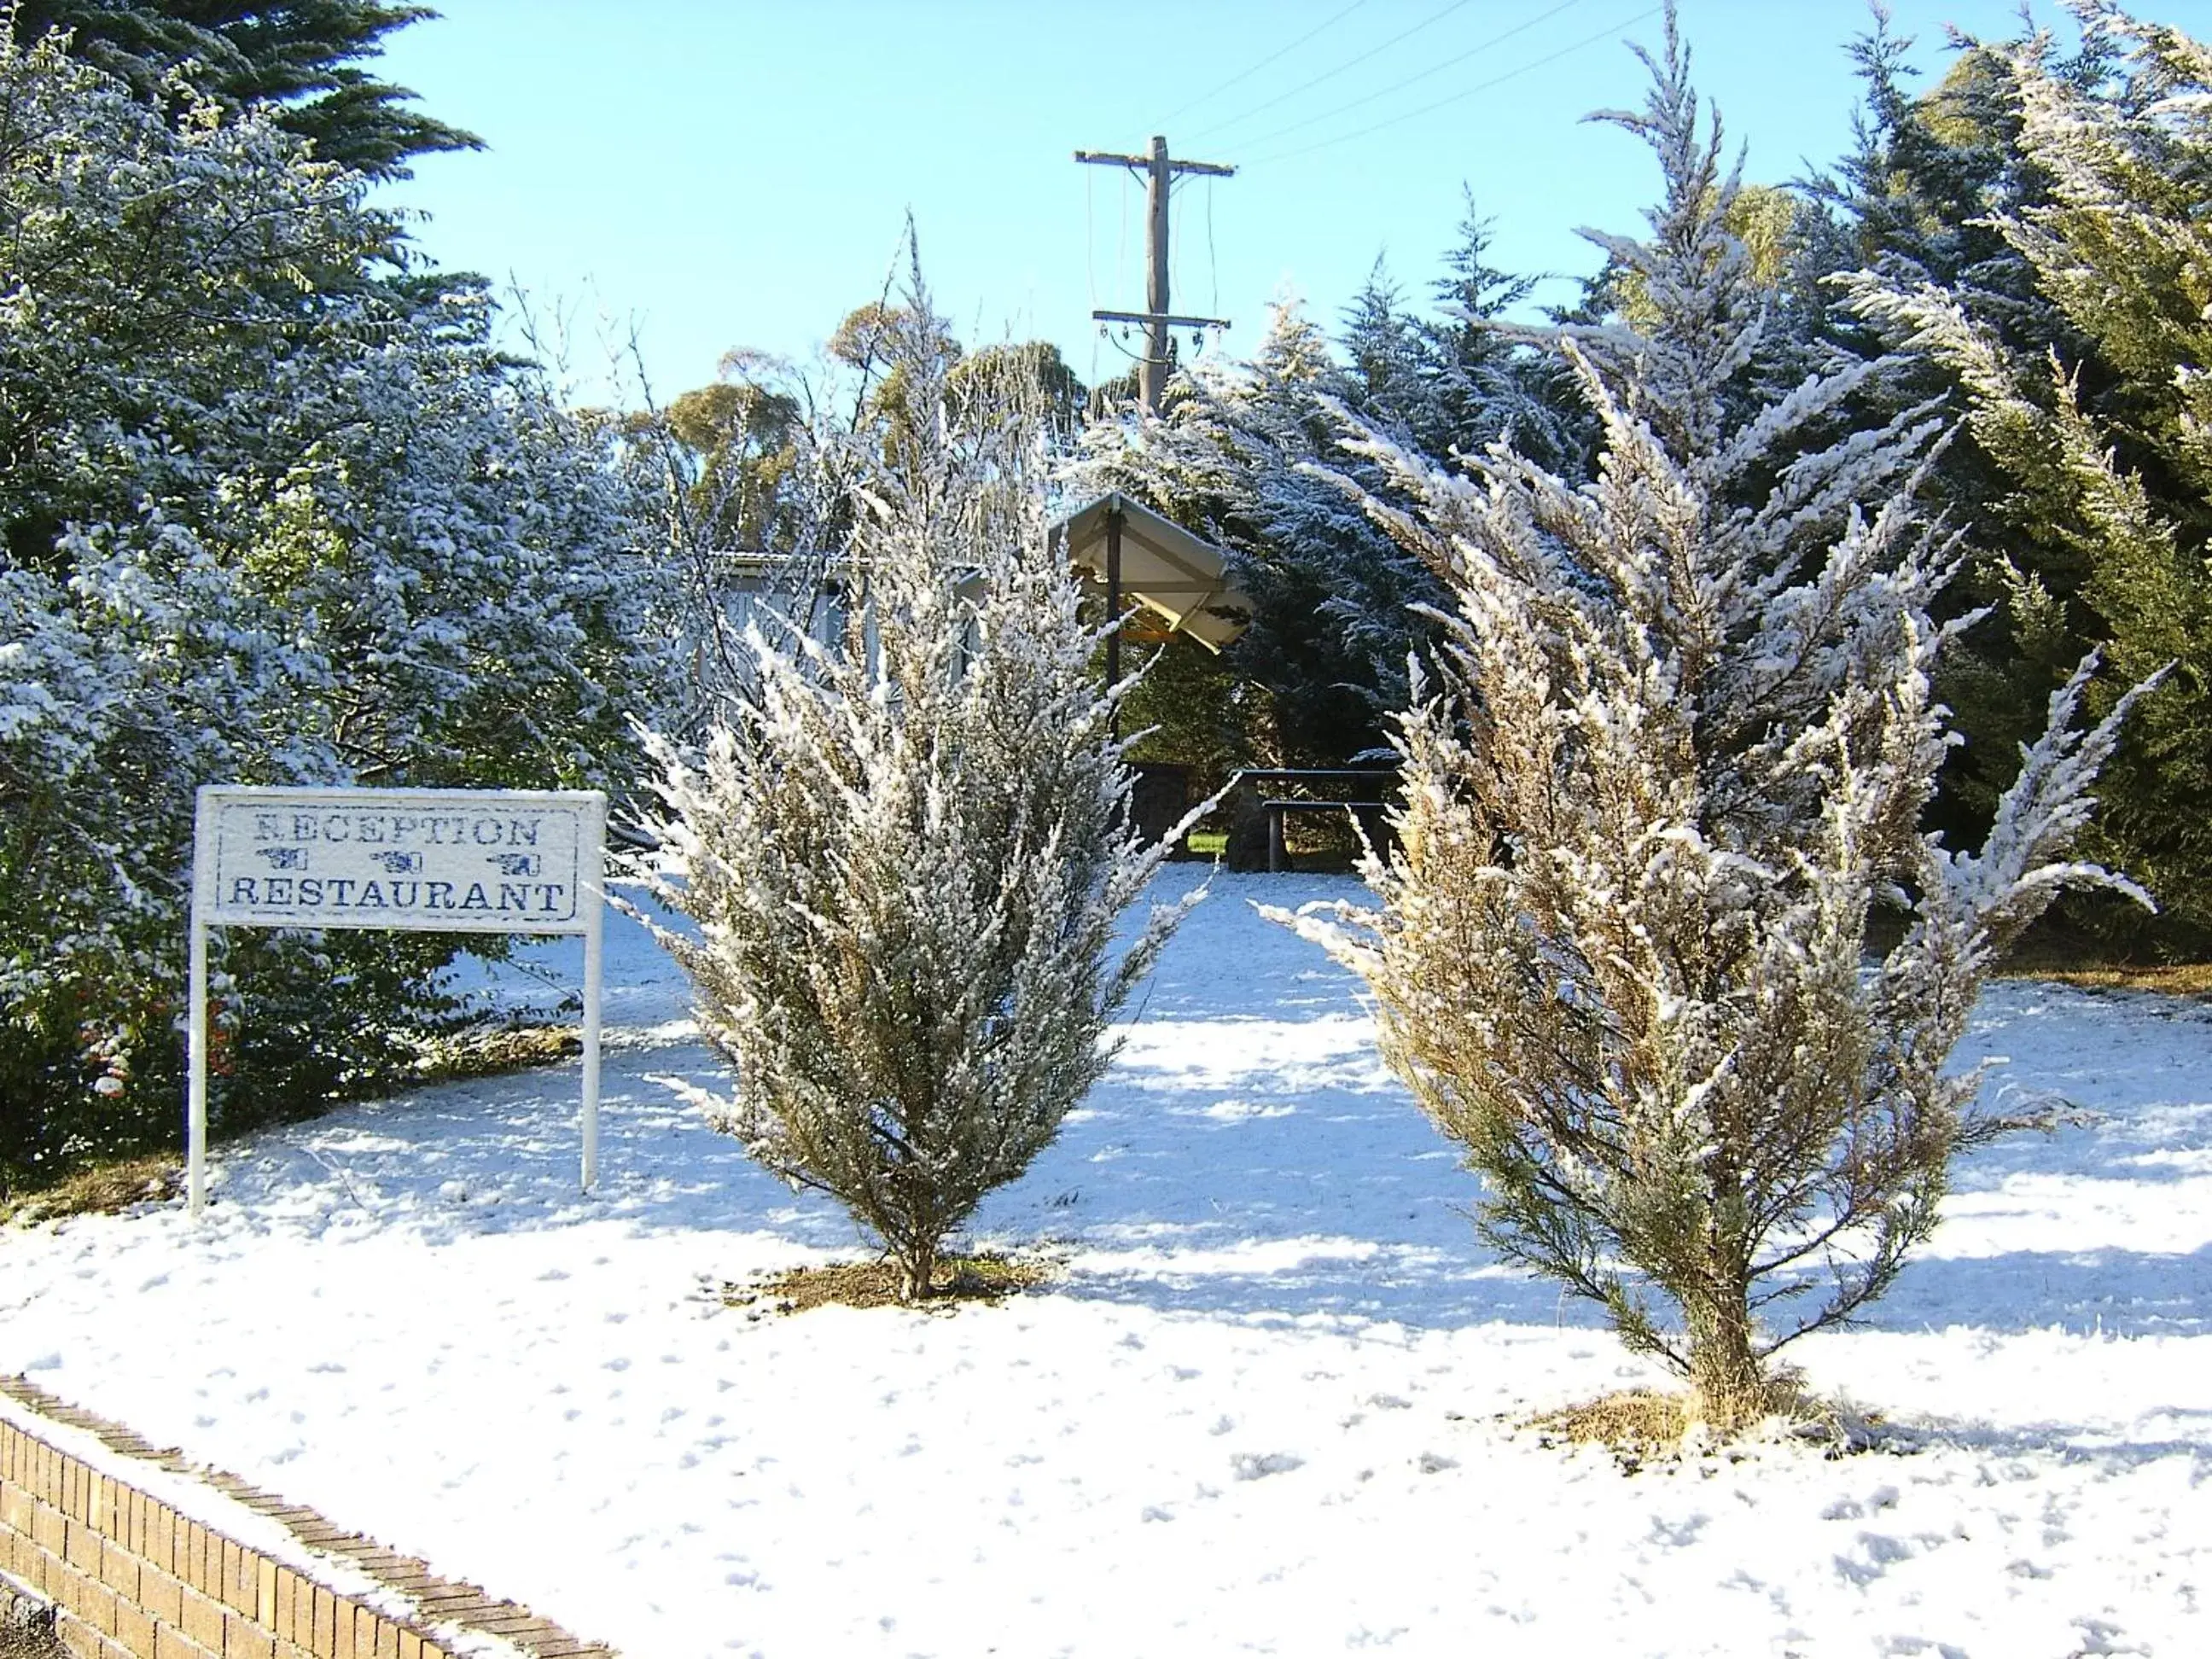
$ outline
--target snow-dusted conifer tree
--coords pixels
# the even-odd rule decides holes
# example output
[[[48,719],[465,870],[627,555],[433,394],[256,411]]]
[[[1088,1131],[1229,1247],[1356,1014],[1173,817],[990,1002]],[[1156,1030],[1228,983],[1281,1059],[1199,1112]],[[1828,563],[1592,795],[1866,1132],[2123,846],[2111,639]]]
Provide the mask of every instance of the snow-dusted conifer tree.
[[[2066,856],[2121,711],[2085,737],[2069,730],[2087,667],[2059,695],[1980,853],[1948,853],[1917,828],[1947,743],[1929,672],[1948,634],[1928,614],[1957,556],[1941,527],[1917,524],[1909,497],[1937,434],[1924,417],[1816,441],[1869,367],[1839,367],[1743,417],[1730,415],[1732,382],[1754,364],[1765,304],[1727,221],[1737,183],[1699,119],[1672,16],[1646,107],[1610,118],[1651,143],[1666,176],[1650,240],[1595,238],[1638,281],[1650,325],[1577,331],[1562,341],[1605,434],[1599,477],[1578,488],[1499,445],[1467,477],[1440,475],[1370,433],[1351,447],[1390,469],[1417,508],[1367,504],[1446,579],[1457,605],[1433,669],[1400,723],[1406,781],[1398,852],[1365,869],[1381,908],[1289,918],[1364,976],[1376,998],[1384,1054],[1487,1182],[1480,1226],[1496,1249],[1602,1304],[1626,1342],[1687,1375],[1702,1418],[1724,1432],[1765,1412],[1776,1396],[1768,1357],[1797,1335],[1852,1318],[1933,1229],[1953,1152],[2004,1125],[1972,1109],[1979,1077],[1942,1071],[1992,957],[2066,884],[2126,883]],[[1865,965],[1869,907],[1903,904],[1910,926],[1886,957]]]
[[[1429,396],[1421,324],[1406,307],[1402,289],[1390,274],[1385,259],[1378,255],[1367,279],[1340,314],[1339,341],[1352,396],[1346,400],[1371,420],[1395,421],[1413,428],[1412,412],[1425,408]]]
[[[891,318],[902,403],[886,442],[852,438],[842,462],[851,509],[845,575],[860,595],[844,639],[830,646],[757,623],[745,640],[756,671],[698,755],[659,744],[666,819],[658,828],[676,868],[650,877],[657,896],[696,924],[697,935],[660,934],[691,976],[706,1036],[734,1067],[734,1097],[714,1109],[757,1159],[782,1179],[835,1196],[896,1257],[907,1299],[929,1296],[942,1243],[991,1189],[1022,1174],[1110,1060],[1105,1025],[1154,961],[1183,907],[1155,907],[1118,959],[1112,947],[1116,917],[1138,895],[1167,848],[1138,842],[1126,811],[1132,780],[1091,657],[1103,635],[1079,614],[1079,586],[1044,520],[1042,410],[1033,374],[951,376],[917,279],[913,301]]]
[[[1554,356],[1529,349],[1526,340],[1494,325],[1529,300],[1538,281],[1490,264],[1493,222],[1481,215],[1471,191],[1463,190],[1464,210],[1457,241],[1444,256],[1444,274],[1431,283],[1437,313],[1413,325],[1422,360],[1422,397],[1381,410],[1406,427],[1421,450],[1440,460],[1503,440],[1564,474],[1587,469],[1592,432],[1569,379]]]
[[[2087,699],[2099,711],[2168,661],[2179,666],[2141,707],[2130,742],[2115,761],[2087,848],[2141,877],[2166,909],[2166,939],[2186,946],[2212,939],[2212,49],[2172,27],[2136,21],[2105,0],[2072,0],[2087,58],[2110,73],[2087,85],[2046,33],[1979,52],[2016,96],[2017,153],[2043,192],[1978,222],[2024,265],[2046,322],[2024,337],[2013,311],[1963,277],[1940,283],[1896,265],[1851,283],[1857,309],[1941,366],[1965,394],[1967,430],[2003,486],[1979,518],[2010,646],[2001,665],[2009,697],[2025,700],[2058,681],[2087,643],[2100,647],[2104,665]]]
[[[1431,577],[1332,487],[1301,469],[1333,448],[1332,400],[1355,397],[1358,387],[1331,359],[1323,333],[1291,302],[1275,307],[1267,334],[1249,364],[1206,359],[1176,378],[1164,416],[1092,424],[1066,477],[1082,495],[1123,489],[1223,547],[1255,613],[1224,661],[1267,690],[1274,715],[1265,744],[1278,764],[1340,764],[1380,744],[1387,711],[1404,697],[1404,653],[1419,625],[1408,605],[1441,597]]]

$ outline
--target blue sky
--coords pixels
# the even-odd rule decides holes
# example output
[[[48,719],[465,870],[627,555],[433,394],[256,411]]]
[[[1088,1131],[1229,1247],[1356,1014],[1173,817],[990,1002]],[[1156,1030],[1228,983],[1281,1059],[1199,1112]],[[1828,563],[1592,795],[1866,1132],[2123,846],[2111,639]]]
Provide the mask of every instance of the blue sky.
[[[570,319],[568,367],[581,397],[605,397],[605,334],[637,337],[657,397],[705,382],[735,346],[806,360],[846,313],[879,291],[911,210],[936,301],[969,340],[1048,337],[1086,380],[1117,374],[1127,361],[1088,313],[1143,305],[1143,191],[1121,169],[1075,165],[1077,148],[1136,152],[1163,131],[1176,155],[1238,165],[1236,176],[1176,191],[1174,308],[1229,318],[1224,349],[1243,355],[1260,338],[1272,299],[1294,294],[1330,325],[1381,253],[1408,290],[1425,289],[1461,221],[1462,181],[1495,224],[1496,264],[1580,276],[1598,262],[1577,227],[1633,230],[1656,177],[1647,152],[1626,133],[1580,118],[1639,100],[1645,78],[1623,42],[1660,38],[1655,0],[1127,0],[1110,5],[999,0],[437,0],[443,15],[393,36],[383,67],[436,115],[483,136],[488,152],[426,158],[386,198],[425,215],[416,240],[438,262],[519,283],[542,317]],[[1869,21],[1863,0],[1680,0],[1699,85],[1748,149],[1747,177],[1780,182],[1843,153],[1856,93],[1844,47]],[[1945,64],[1944,24],[2002,37],[2017,22],[2014,0],[1893,0],[1894,23],[1931,79]],[[2212,0],[2166,0],[2148,14],[2212,36]]]

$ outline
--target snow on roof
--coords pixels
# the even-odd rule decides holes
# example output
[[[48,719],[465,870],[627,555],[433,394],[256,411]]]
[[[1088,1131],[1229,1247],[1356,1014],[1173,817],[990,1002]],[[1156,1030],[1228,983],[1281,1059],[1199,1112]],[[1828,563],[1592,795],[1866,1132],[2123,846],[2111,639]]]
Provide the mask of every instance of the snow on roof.
[[[1237,638],[1249,622],[1253,603],[1228,573],[1224,551],[1116,490],[1053,522],[1051,534],[1065,538],[1071,562],[1102,583],[1105,580],[1110,520],[1120,519],[1121,591],[1169,622],[1170,632],[1182,632],[1217,653]]]

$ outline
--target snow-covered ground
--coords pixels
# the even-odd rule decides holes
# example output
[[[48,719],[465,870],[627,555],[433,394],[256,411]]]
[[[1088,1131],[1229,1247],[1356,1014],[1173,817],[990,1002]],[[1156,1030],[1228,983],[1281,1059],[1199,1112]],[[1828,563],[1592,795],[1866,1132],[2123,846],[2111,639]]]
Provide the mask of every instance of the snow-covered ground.
[[[1796,1443],[1626,1474],[1604,1453],[1547,1449],[1511,1419],[1654,1376],[1576,1304],[1486,1257],[1462,1213],[1473,1182],[1379,1065],[1349,978],[1246,904],[1348,894],[1338,879],[1224,876],[1165,955],[1117,1067],[1030,1175],[986,1206],[977,1243],[1052,1246],[1068,1269],[1049,1292],[944,1315],[836,1309],[759,1319],[720,1305],[718,1285],[856,1249],[842,1213],[769,1182],[684,1104],[678,1084],[713,1084],[718,1066],[684,1023],[684,986],[631,922],[611,921],[603,1188],[577,1196],[574,1066],[367,1104],[219,1152],[217,1203],[197,1230],[174,1205],[0,1235],[0,1371],[12,1371],[646,1659],[710,1654],[1141,1658],[1261,1653],[1759,1655],[2212,1653],[2212,1025],[2201,1005],[2008,982],[1984,999],[1968,1054],[2008,1054],[2011,1084],[2057,1089],[2107,1115],[2097,1127],[2008,1142],[1963,1166],[1945,1228],[1865,1328],[1800,1345],[1811,1383],[1906,1428],[1884,1450],[1832,1459]]]

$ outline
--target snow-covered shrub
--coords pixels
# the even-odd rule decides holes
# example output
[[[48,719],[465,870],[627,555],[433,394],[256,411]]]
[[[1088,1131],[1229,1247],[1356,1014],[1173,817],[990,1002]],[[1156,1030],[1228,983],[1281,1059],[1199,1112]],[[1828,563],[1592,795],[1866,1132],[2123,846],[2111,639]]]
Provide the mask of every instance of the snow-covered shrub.
[[[1182,910],[1156,907],[1117,961],[1111,948],[1116,915],[1135,898],[1165,850],[1137,843],[1126,811],[1132,780],[1092,659],[1102,635],[1079,615],[1079,584],[1046,531],[1039,406],[1018,374],[989,387],[970,376],[955,392],[920,297],[896,319],[902,405],[884,443],[854,438],[840,467],[851,495],[842,577],[854,597],[845,635],[830,645],[757,621],[744,641],[753,660],[730,714],[695,755],[659,744],[671,871],[646,872],[657,897],[697,924],[696,937],[661,933],[693,981],[704,1033],[735,1069],[734,1096],[717,1113],[758,1161],[787,1182],[832,1194],[896,1256],[908,1298],[928,1296],[940,1246],[988,1191],[1023,1172],[1109,1062],[1104,1025],[1150,966]]]
[[[1365,869],[1380,908],[1286,917],[1364,975],[1376,998],[1383,1054],[1487,1183],[1480,1224],[1500,1252],[1602,1304],[1627,1344],[1686,1373],[1706,1419],[1726,1430],[1766,1409],[1775,1349],[1860,1310],[1934,1228],[1954,1152],[2006,1125],[1972,1109],[1979,1077],[1942,1071],[1993,957],[2067,884],[2129,885],[2067,855],[2124,705],[2085,738],[2069,730],[2089,665],[2057,698],[1980,853],[1950,853],[1918,829],[1948,739],[1929,674],[1948,635],[1928,611],[1956,565],[1955,539],[1915,519],[1911,492],[1938,433],[1914,414],[1877,431],[1836,431],[1864,363],[1814,376],[1775,402],[1731,416],[1732,384],[1754,362],[1764,307],[1726,220],[1737,188],[1715,127],[1704,134],[1672,22],[1645,109],[1612,118],[1652,144],[1666,176],[1650,240],[1600,238],[1650,305],[1650,327],[1571,331],[1561,342],[1604,428],[1600,477],[1577,487],[1500,445],[1462,476],[1443,476],[1369,433],[1350,441],[1419,503],[1410,514],[1367,503],[1452,589],[1444,644],[1399,724],[1406,778],[1397,852]],[[1869,908],[1901,906],[1908,926],[1886,957],[1866,962]]]
[[[165,109],[42,42],[0,47],[0,1179],[177,1133],[191,789],[203,781],[537,785],[587,779],[623,750],[627,709],[655,706],[660,674],[629,556],[628,507],[599,447],[489,347],[484,305],[465,289],[434,296],[392,262],[392,226],[365,205],[366,180],[322,162],[258,113],[231,118],[177,84]],[[428,986],[449,940],[240,933],[218,958],[217,1115],[299,1107],[399,1059],[397,1030],[434,1000]]]

